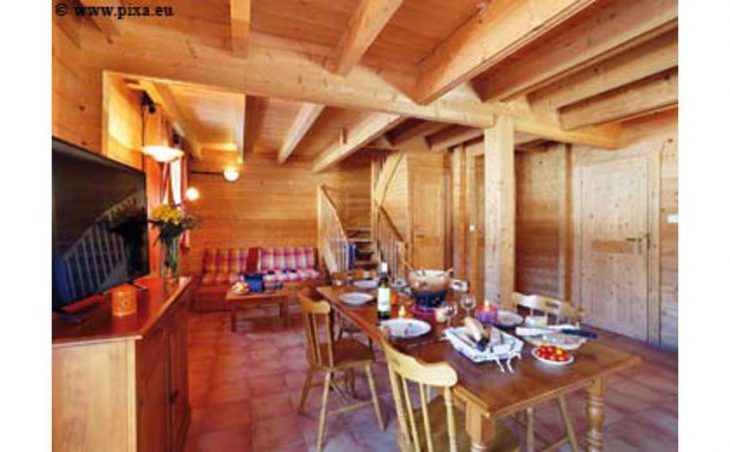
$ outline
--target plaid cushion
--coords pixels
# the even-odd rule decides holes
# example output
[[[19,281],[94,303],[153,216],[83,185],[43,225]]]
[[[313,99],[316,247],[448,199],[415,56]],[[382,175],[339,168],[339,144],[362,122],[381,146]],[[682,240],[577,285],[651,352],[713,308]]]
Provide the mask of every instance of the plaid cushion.
[[[216,273],[216,255],[219,250],[215,249],[207,249],[204,251],[203,266],[203,274],[211,274]]]
[[[246,270],[246,266],[248,255],[248,251],[247,247],[242,249],[230,249],[227,262],[228,264],[227,271],[224,272],[237,274]]]
[[[315,252],[313,247],[290,247],[272,248],[261,248],[260,267],[262,271],[294,269],[312,269],[315,265]]]

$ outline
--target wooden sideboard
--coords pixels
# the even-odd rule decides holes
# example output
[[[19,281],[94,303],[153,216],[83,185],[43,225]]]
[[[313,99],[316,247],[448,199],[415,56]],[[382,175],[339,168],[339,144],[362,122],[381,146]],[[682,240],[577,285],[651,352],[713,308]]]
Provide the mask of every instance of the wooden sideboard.
[[[190,278],[182,278],[172,283],[150,278],[137,282],[147,289],[138,291],[138,313],[124,317],[112,317],[109,297],[76,313],[86,319],[82,324],[74,325],[59,319],[53,319],[52,386],[52,439],[54,451],[100,450],[109,451],[183,451],[190,417],[187,374],[187,312],[190,296]]]

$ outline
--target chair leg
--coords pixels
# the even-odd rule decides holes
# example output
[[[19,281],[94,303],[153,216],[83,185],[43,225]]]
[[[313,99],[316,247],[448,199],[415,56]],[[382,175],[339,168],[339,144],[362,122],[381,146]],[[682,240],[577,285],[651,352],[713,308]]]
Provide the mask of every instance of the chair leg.
[[[366,365],[365,369],[371,394],[376,416],[380,427],[381,431],[385,431],[385,425],[383,421],[378,398],[370,365]]]
[[[527,423],[526,442],[526,448],[527,452],[534,452],[534,444],[535,440],[534,429],[534,408],[529,406],[526,410]]]
[[[313,369],[311,367],[307,369],[307,373],[305,379],[304,387],[303,387],[298,410],[299,414],[304,414],[304,410],[309,391],[310,391],[313,373]]]
[[[325,427],[327,418],[327,408],[328,396],[330,389],[331,380],[332,376],[332,372],[326,372],[325,380],[323,386],[322,405],[320,414],[318,434],[317,449],[318,452],[322,452],[323,440],[325,431]]]
[[[579,450],[575,433],[570,416],[568,414],[566,401],[564,395],[560,395],[557,399],[558,404],[560,409],[561,415],[572,452],[576,452]]]

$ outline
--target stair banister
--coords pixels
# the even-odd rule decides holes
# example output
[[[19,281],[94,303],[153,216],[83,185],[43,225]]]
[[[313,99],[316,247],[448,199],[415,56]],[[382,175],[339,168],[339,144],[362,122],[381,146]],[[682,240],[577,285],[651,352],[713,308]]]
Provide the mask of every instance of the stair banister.
[[[351,268],[351,245],[342,222],[340,213],[332,199],[329,195],[324,185],[320,185],[317,191],[318,195],[317,199],[318,217],[318,245],[320,255],[327,268],[330,273],[348,270]]]

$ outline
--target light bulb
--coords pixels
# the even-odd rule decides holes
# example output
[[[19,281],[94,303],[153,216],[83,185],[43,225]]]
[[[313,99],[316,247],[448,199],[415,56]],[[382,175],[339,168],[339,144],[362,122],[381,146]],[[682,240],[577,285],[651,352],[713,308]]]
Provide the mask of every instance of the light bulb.
[[[186,191],[185,196],[186,200],[191,201],[195,201],[199,199],[200,195],[200,193],[198,189],[194,187],[189,187]]]
[[[226,168],[223,172],[223,175],[226,180],[232,182],[237,181],[240,175],[238,169],[232,167],[228,167],[230,168]]]

